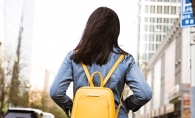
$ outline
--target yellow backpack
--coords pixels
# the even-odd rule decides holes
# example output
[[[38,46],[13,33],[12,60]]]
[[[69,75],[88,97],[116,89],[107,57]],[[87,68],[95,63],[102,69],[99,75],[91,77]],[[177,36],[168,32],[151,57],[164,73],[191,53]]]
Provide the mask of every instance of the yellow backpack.
[[[85,64],[82,63],[83,68],[85,72],[90,85],[89,87],[82,87],[77,90],[74,98],[71,116],[71,118],[117,118],[119,110],[122,104],[121,99],[119,104],[116,110],[115,109],[114,96],[112,90],[108,88],[104,87],[104,86],[124,56],[125,55],[121,55],[111,69],[104,80],[105,81],[103,81],[101,73],[97,71],[92,74],[92,76],[90,76],[90,75]],[[95,74],[99,74],[100,78],[100,87],[94,87],[93,82],[93,78]]]

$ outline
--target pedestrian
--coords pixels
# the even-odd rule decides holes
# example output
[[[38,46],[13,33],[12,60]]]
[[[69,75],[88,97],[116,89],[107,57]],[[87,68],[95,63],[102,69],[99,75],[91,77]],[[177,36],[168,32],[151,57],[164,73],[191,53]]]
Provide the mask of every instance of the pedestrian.
[[[120,31],[120,24],[119,19],[116,13],[111,9],[107,7],[99,7],[89,17],[80,41],[76,47],[76,48],[69,52],[62,63],[60,68],[51,86],[50,91],[50,95],[54,102],[62,108],[67,115],[71,111],[73,103],[72,100],[66,93],[70,83],[73,82],[73,97],[79,88],[85,86],[89,86],[88,80],[82,67],[81,63],[87,65],[90,75],[94,72],[99,71],[102,75],[104,79],[112,66],[121,54],[125,55],[124,57],[105,85],[105,87],[110,88],[114,95],[114,101],[116,104],[120,102],[120,98],[123,92],[124,87],[125,83],[132,90],[133,94],[122,100],[122,105],[119,111],[118,118],[128,118],[128,114],[131,109],[134,113],[138,110],[149,101],[151,100],[152,96],[152,91],[141,72],[132,55],[128,53],[119,47],[118,43],[118,39]],[[100,85],[99,76],[95,76],[93,82],[95,87]]]

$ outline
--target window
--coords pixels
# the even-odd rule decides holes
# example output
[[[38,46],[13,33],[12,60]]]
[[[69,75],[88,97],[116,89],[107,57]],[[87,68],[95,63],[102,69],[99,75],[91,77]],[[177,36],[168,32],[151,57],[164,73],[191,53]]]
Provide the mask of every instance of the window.
[[[155,6],[150,6],[150,13],[155,13]]]
[[[152,45],[152,43],[150,43],[149,46],[149,51],[151,51]]]
[[[159,38],[159,42],[162,42],[162,36],[160,34]]]
[[[149,46],[149,51],[152,52],[154,51],[154,46],[155,44],[154,43],[150,43]]]
[[[151,17],[150,18],[150,22],[153,23],[155,22],[155,18]]]
[[[168,26],[164,26],[163,31],[164,32],[166,33],[167,29],[166,27]]]
[[[144,18],[146,23],[147,21],[148,23],[148,18],[147,17]]]
[[[145,36],[144,39],[145,37],[145,41],[147,41],[147,34],[143,35]]]
[[[167,33],[168,29],[169,31],[169,26],[164,26],[163,32]]]
[[[149,41],[151,41],[151,37],[152,37],[150,33],[149,35]]]
[[[145,32],[149,31],[148,30],[147,25],[144,25],[145,29]]]
[[[168,32],[169,29],[169,26],[166,27]]]
[[[145,52],[147,49],[147,45],[149,44],[145,44],[145,48],[144,46]]]
[[[152,51],[154,51],[154,44],[152,44]]]
[[[180,12],[181,7],[180,9],[180,7],[176,7],[177,11],[176,14],[179,14]]]
[[[161,23],[164,23],[164,18],[161,18]]]
[[[152,41],[154,41],[154,34],[149,34],[149,39],[150,43]]]
[[[159,35],[156,35],[156,41],[157,43],[159,39]]]
[[[6,114],[5,118],[32,118],[31,115],[32,117],[32,113],[30,113],[26,112],[28,113],[23,112],[25,113],[15,112],[8,112],[8,114]],[[36,116],[35,115],[35,117],[36,117]]]
[[[162,6],[157,6],[157,12],[158,14],[162,14]]]
[[[162,23],[162,18],[157,18],[157,23]]]
[[[156,32],[161,32],[161,25],[157,25],[155,31]]]
[[[151,58],[153,54],[154,53],[149,53],[149,58]]]
[[[169,6],[164,6],[164,14],[169,14]]]
[[[158,48],[159,44],[156,44],[156,50]]]
[[[169,19],[168,18],[164,18],[164,23],[169,23]]]
[[[142,59],[145,60],[146,60],[146,53],[143,53],[142,55]]]
[[[174,18],[171,18],[171,22],[172,24],[176,21],[175,20]]]
[[[148,13],[148,5],[145,5],[145,13]]]
[[[171,9],[171,14],[176,14],[176,6],[172,6]]]
[[[156,35],[156,42],[161,42],[161,35]]]
[[[154,32],[154,25],[150,25],[150,32]]]

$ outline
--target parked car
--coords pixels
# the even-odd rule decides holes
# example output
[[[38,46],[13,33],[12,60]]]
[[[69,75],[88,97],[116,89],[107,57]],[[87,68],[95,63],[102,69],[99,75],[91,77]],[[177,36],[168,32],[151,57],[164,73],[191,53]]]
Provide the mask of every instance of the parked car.
[[[4,114],[4,118],[45,118],[43,115],[43,111],[38,109],[28,108],[9,108],[5,115]]]
[[[52,113],[44,112],[43,113],[44,117],[47,118],[55,118],[53,114]]]

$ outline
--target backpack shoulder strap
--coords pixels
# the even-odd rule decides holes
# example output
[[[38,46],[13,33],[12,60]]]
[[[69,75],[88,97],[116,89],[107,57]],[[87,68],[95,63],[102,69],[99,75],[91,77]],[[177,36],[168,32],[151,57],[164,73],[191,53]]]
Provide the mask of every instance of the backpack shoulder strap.
[[[121,54],[118,59],[112,67],[108,74],[107,75],[103,82],[103,86],[104,86],[114,71],[122,59],[123,59],[124,55],[125,54]],[[81,63],[82,66],[84,70],[87,77],[89,84],[90,82],[90,75],[88,70],[85,64]],[[93,84],[92,82],[92,86],[95,86]]]
[[[112,67],[108,74],[107,75],[103,82],[103,86],[104,86],[114,71],[123,58],[124,58],[124,54],[121,54],[118,59]],[[118,114],[121,106],[122,106],[122,99],[123,93],[122,93],[120,98],[120,102],[115,112],[115,118],[118,118]],[[124,91],[124,90],[123,89],[123,91]]]
[[[124,55],[125,54],[121,54],[118,59],[112,67],[111,69],[105,78],[103,82],[103,86],[104,86],[114,71],[122,59],[123,59]]]
[[[82,66],[84,70],[87,77],[89,84],[90,82],[90,78],[91,78],[88,70],[85,64],[81,63]],[[92,81],[91,85],[92,83],[92,86],[94,86]]]

